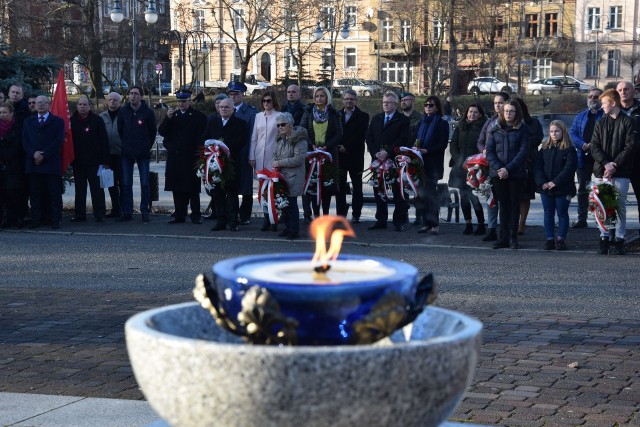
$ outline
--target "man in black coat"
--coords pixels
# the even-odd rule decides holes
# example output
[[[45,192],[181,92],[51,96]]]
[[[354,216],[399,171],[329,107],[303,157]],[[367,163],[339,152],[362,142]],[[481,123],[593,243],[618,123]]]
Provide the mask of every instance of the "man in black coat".
[[[166,116],[159,128],[159,133],[164,137],[163,144],[167,151],[167,157],[165,175],[165,191],[172,191],[175,209],[174,218],[170,220],[169,224],[185,223],[188,205],[191,207],[191,222],[201,225],[202,219],[200,208],[200,179],[194,166],[199,158],[199,153],[203,148],[202,135],[207,123],[207,119],[204,113],[194,109],[190,106],[190,93],[181,92],[176,95],[178,108],[169,108]]]
[[[230,149],[230,159],[235,170],[234,176],[222,185],[216,185],[213,191],[216,209],[217,223],[211,230],[216,231],[224,230],[228,224],[230,231],[238,231],[238,213],[239,207],[238,194],[242,177],[239,162],[244,161],[243,154],[246,150],[246,146],[249,142],[249,129],[245,121],[234,115],[234,108],[232,99],[223,99],[219,105],[220,116],[212,116],[208,121],[202,139],[214,139],[221,140]]]
[[[352,189],[352,219],[353,223],[359,223],[363,204],[363,198],[362,175],[364,168],[365,139],[369,123],[369,115],[357,107],[357,96],[354,90],[350,89],[345,91],[342,100],[344,108],[340,112],[343,135],[338,147],[340,160],[339,165],[339,190],[336,196],[336,210],[338,215],[347,216],[348,212],[348,206],[346,201],[347,187],[347,173],[351,179]]]
[[[87,183],[88,181],[90,191],[94,217],[97,222],[104,222],[106,207],[104,190],[100,186],[100,179],[97,175],[100,165],[108,166],[110,159],[108,137],[103,119],[92,112],[90,102],[87,96],[83,95],[78,98],[76,111],[70,120],[74,146],[74,161],[72,162],[75,188],[75,213],[72,222],[86,222],[86,205]]]
[[[396,154],[394,149],[404,146],[412,146],[409,141],[410,121],[404,114],[397,112],[398,96],[394,93],[388,93],[383,96],[383,112],[378,114],[371,119],[366,139],[368,150],[371,156],[372,160],[388,158],[393,160]],[[408,202],[402,198],[399,182],[395,182],[391,185],[394,201],[393,223],[396,231],[403,231],[408,211]],[[375,187],[374,192],[376,203],[376,223],[368,228],[372,230],[387,228],[388,216],[387,201],[384,197],[383,189]]]
[[[291,85],[287,87],[287,103],[281,108],[281,112],[287,112],[291,114],[293,118],[294,122],[294,126],[299,126],[304,112],[304,105],[301,101],[301,90],[299,86],[295,85]]]

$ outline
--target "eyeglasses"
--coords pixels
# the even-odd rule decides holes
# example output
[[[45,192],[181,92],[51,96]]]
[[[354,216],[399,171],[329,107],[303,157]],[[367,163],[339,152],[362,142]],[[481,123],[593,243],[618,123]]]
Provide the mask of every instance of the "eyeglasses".
[[[272,103],[273,100],[271,99],[264,99],[263,98],[262,103]]]
[[[589,94],[588,99],[598,99],[599,97],[599,95],[590,95]]]
[[[516,114],[516,110],[509,110],[505,109],[504,111],[503,109],[503,112],[505,115],[510,114],[514,114],[514,115]]]
[[[428,108],[432,108],[435,107],[435,104],[429,103],[425,103],[424,106]]]
[[[279,128],[283,128],[287,126],[289,124],[287,123],[278,123],[277,126]]]

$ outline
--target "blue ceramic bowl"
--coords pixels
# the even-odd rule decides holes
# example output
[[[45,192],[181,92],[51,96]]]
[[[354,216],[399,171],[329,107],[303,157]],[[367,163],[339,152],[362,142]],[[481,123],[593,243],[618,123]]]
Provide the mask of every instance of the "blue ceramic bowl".
[[[337,261],[357,261],[373,268],[382,268],[388,272],[384,277],[364,280],[355,279],[341,284],[309,284],[287,283],[274,278],[265,280],[259,268],[277,263],[308,262],[311,270],[311,253],[288,253],[286,254],[249,256],[229,259],[213,265],[213,283],[205,279],[206,294],[213,307],[212,312],[218,324],[254,343],[265,344],[327,345],[360,344],[372,343],[391,334],[397,329],[411,322],[432,298],[435,292],[431,274],[419,281],[417,269],[409,264],[388,259],[353,255],[340,255]]]

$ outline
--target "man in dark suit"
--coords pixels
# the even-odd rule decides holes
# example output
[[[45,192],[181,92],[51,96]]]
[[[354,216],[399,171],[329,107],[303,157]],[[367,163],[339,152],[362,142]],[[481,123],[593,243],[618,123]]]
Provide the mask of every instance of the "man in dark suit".
[[[247,123],[234,115],[233,100],[225,99],[220,102],[219,107],[220,116],[214,116],[209,119],[203,135],[203,140],[214,139],[223,141],[230,151],[230,158],[235,170],[234,176],[222,185],[217,185],[213,190],[216,209],[217,223],[211,230],[216,231],[224,230],[228,224],[230,231],[238,231],[238,213],[239,207],[238,194],[242,178],[239,163],[245,160],[242,155],[246,150],[249,140],[248,136],[249,132]]]
[[[239,173],[239,192],[242,196],[242,203],[239,209],[240,223],[247,225],[252,214],[253,196],[253,168],[249,162],[249,150],[255,119],[257,112],[256,108],[244,102],[244,94],[247,89],[246,85],[240,82],[231,82],[228,86],[227,93],[230,99],[232,99],[235,111],[234,115],[246,122],[248,126],[247,143],[241,154],[236,161],[236,166]]]
[[[348,206],[346,201],[347,179],[347,173],[351,179],[352,189],[352,222],[359,223],[363,204],[362,174],[364,169],[365,138],[369,123],[369,115],[357,107],[357,96],[355,90],[349,89],[344,92],[342,99],[344,108],[340,112],[343,135],[338,147],[340,160],[339,165],[339,191],[336,195],[336,210],[338,215],[347,216],[348,212]]]
[[[25,161],[25,174],[29,175],[31,211],[31,221],[30,228],[39,228],[43,217],[42,195],[46,192],[49,196],[48,200],[51,206],[51,228],[56,229],[60,228],[62,212],[62,186],[61,151],[64,140],[64,121],[50,113],[50,102],[47,96],[41,95],[36,98],[36,106],[37,114],[27,117],[24,121],[22,132],[22,143],[26,154]]]
[[[378,114],[371,119],[366,139],[367,147],[372,159],[384,160],[386,158],[393,159],[396,154],[394,150],[402,146],[413,145],[409,143],[410,121],[404,114],[397,112],[398,97],[395,93],[389,92],[383,96],[383,112]],[[408,202],[402,198],[399,182],[395,182],[391,185],[395,206],[393,214],[393,222],[395,231],[403,231],[408,211]],[[387,201],[384,197],[383,189],[374,187],[374,195],[376,202],[376,223],[368,228],[371,230],[387,228],[388,216]]]
[[[200,151],[202,151],[203,143],[202,137],[207,121],[205,114],[192,108],[190,104],[191,93],[179,92],[176,96],[178,108],[169,107],[165,118],[159,128],[159,133],[164,137],[163,144],[167,151],[167,157],[165,173],[165,191],[172,191],[175,209],[174,218],[170,219],[169,224],[185,223],[189,204],[191,208],[191,221],[196,224],[202,224],[202,218],[200,208],[200,180],[193,165],[198,161]]]

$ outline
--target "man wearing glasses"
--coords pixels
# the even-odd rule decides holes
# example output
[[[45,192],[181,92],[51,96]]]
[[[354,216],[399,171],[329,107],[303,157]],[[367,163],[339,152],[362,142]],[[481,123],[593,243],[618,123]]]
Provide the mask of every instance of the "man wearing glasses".
[[[412,93],[408,92],[402,92],[400,95],[400,108],[405,116],[409,117],[410,123],[410,140],[415,141],[417,137],[417,132],[422,118],[422,114],[415,110],[415,97]]]
[[[396,154],[394,149],[404,146],[413,146],[409,141],[410,122],[408,117],[397,111],[398,97],[395,93],[389,92],[384,95],[382,104],[383,112],[373,117],[370,123],[366,139],[367,147],[373,161],[377,159],[383,162],[386,158],[393,160]],[[394,182],[391,186],[395,206],[393,214],[394,231],[403,232],[408,210],[408,203],[402,198],[399,182]],[[380,229],[386,229],[388,220],[388,208],[385,193],[383,188],[374,187],[374,195],[376,203],[376,223],[368,228],[371,230]]]
[[[578,200],[578,218],[572,225],[573,228],[587,228],[588,200],[589,191],[588,184],[590,183],[594,165],[594,161],[590,152],[590,143],[596,123],[603,115],[599,98],[603,91],[597,88],[592,88],[589,92],[587,100],[587,109],[579,113],[574,120],[570,129],[569,133],[578,154],[578,167],[576,172],[578,183],[577,202]]]
[[[165,173],[165,191],[172,191],[175,211],[174,216],[168,224],[175,224],[184,223],[190,204],[191,212],[190,218],[192,223],[199,224],[203,222],[200,210],[200,180],[194,167],[199,157],[199,152],[202,148],[202,137],[207,121],[205,114],[192,108],[190,104],[191,93],[185,92],[178,92],[176,96],[178,108],[169,107],[165,118],[160,125],[158,132],[164,137],[163,144],[167,151],[167,157]]]
[[[240,224],[248,224],[252,213],[253,197],[253,169],[249,162],[249,148],[257,112],[256,108],[248,104],[243,102],[244,94],[247,89],[246,84],[239,82],[232,82],[228,84],[227,93],[229,97],[233,102],[234,115],[247,123],[249,130],[246,143],[243,147],[243,150],[236,162],[236,164],[239,169],[240,178],[239,194],[242,195],[242,202],[239,209]]]

